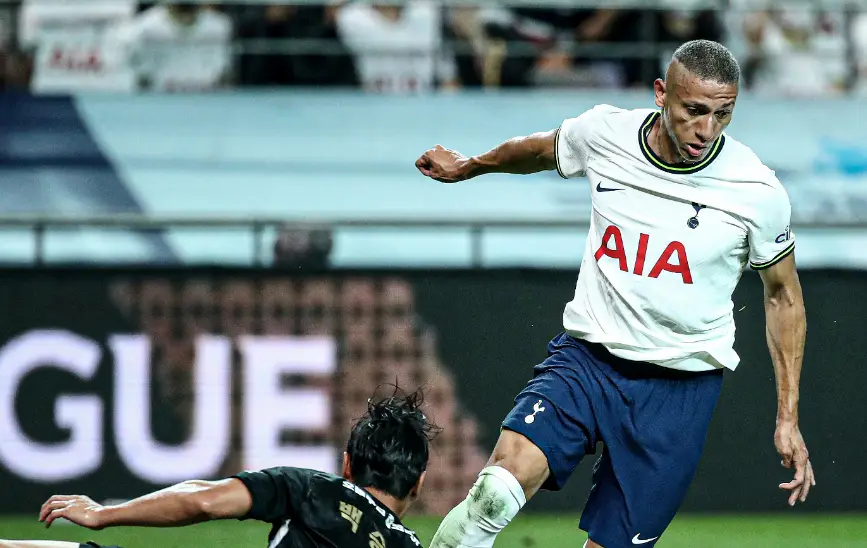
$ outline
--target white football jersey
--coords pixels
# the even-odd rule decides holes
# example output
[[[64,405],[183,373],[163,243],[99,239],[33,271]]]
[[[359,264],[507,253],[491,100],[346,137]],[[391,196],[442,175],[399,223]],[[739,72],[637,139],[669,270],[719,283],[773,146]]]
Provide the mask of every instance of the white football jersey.
[[[77,0],[73,2],[61,2],[45,0],[25,0],[20,9],[18,36],[22,47],[33,50],[33,75],[30,86],[33,93],[59,94],[94,91],[119,92],[129,92],[135,90],[135,77],[122,51],[112,40],[115,28],[132,20],[136,9],[136,2],[131,0]]]
[[[705,159],[691,166],[669,164],[655,154],[647,143],[647,134],[660,113],[650,109],[625,110],[601,104],[575,118],[565,120],[556,135],[557,172],[564,178],[587,176],[592,194],[591,225],[573,300],[566,305],[563,317],[564,330],[573,336],[604,345],[612,354],[629,360],[644,361],[676,369],[695,371],[737,367],[739,357],[733,348],[735,329],[731,296],[747,263],[756,270],[774,265],[794,250],[794,235],[790,229],[791,206],[786,191],[776,177],[748,147],[724,134],[711,146]]]

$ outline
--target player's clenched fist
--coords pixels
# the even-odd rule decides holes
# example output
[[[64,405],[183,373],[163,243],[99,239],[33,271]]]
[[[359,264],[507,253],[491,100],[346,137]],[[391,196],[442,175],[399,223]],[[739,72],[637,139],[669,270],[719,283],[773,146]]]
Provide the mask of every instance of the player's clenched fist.
[[[442,147],[441,145],[436,145],[436,147],[427,151],[417,160],[415,164],[419,171],[426,176],[438,181],[448,183],[452,183],[464,180],[470,178],[469,171],[469,159],[456,151]]]
[[[99,514],[102,506],[86,496],[78,495],[54,495],[43,504],[40,512],[39,521],[44,522],[47,528],[58,518],[64,518],[80,526],[95,530],[103,529]]]

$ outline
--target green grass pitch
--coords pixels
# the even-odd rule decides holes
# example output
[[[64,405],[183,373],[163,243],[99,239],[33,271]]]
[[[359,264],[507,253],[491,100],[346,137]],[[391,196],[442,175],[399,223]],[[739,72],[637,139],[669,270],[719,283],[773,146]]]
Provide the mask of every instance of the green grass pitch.
[[[741,548],[745,546],[761,548],[862,548],[867,547],[867,515],[795,514],[787,516],[773,515],[739,516],[735,515],[679,516],[656,546],[663,548]],[[66,524],[58,524],[47,530],[34,517],[0,518],[0,538],[84,541],[89,540],[107,544],[118,544],[125,548],[188,548],[193,547],[230,548],[265,548],[268,526],[261,524],[231,521],[210,523],[185,528],[161,529],[120,528],[91,532]],[[525,514],[518,517],[498,538],[495,548],[580,548],[585,538],[577,526],[577,516]],[[440,518],[412,517],[406,520],[407,525],[415,529],[426,547]]]

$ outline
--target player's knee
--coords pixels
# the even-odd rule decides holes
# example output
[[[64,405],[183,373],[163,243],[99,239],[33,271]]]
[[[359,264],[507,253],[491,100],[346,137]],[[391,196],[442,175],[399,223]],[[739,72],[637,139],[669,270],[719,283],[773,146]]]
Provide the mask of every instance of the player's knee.
[[[522,434],[509,430],[503,430],[488,462],[488,466],[496,466],[506,469],[520,484],[524,491],[526,499],[531,498],[539,489],[548,477],[549,473],[547,458],[543,452],[535,444]]]
[[[490,528],[497,531],[505,527],[520,510],[526,502],[522,487],[514,476],[502,467],[493,466],[483,469],[470,491],[467,500],[469,514],[478,518]]]

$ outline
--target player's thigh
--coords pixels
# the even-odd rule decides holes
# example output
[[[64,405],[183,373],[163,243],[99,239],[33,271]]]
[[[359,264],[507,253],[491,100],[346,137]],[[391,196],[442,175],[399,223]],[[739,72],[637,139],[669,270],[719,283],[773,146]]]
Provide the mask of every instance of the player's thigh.
[[[486,466],[498,466],[506,469],[516,478],[521,485],[528,500],[534,495],[548,478],[550,473],[547,457],[537,445],[525,436],[512,430],[502,429],[496,444]]]
[[[534,376],[516,397],[514,406],[503,422],[503,430],[491,461],[509,469],[522,484],[529,496],[539,489],[558,490],[562,488],[575,468],[587,453],[592,452],[596,442],[594,417],[589,400],[598,387],[579,347],[572,344],[573,339],[557,337],[549,345],[547,359],[534,368]]]
[[[591,539],[607,548],[639,544],[648,548],[653,547],[673,519],[684,499],[698,466],[710,422],[722,382],[722,374],[701,376],[686,380],[655,379],[634,383],[639,389],[629,391],[629,401],[624,403],[621,422],[600,425],[605,447],[594,468],[592,490],[581,519],[581,527],[589,533]]]
[[[695,475],[704,447],[709,427],[722,385],[723,376],[721,371],[682,379],[666,379],[658,380],[643,402],[637,396],[636,403],[643,412],[634,412],[629,428],[624,430],[625,449],[617,452],[612,451],[613,465],[619,476],[632,478],[625,490],[633,505],[640,505],[649,500],[658,500],[648,515],[648,521],[656,520],[666,527],[679,508]],[[612,450],[621,448],[612,443]],[[640,453],[635,453],[635,448],[641,448]]]
[[[636,545],[653,547],[671,523],[684,499],[698,464],[699,456],[692,453],[682,454],[673,447],[665,457],[658,455],[650,457],[626,450],[622,445],[617,444],[612,447],[606,445],[594,466],[591,491],[580,520],[580,528],[588,532],[590,539],[606,548]]]

